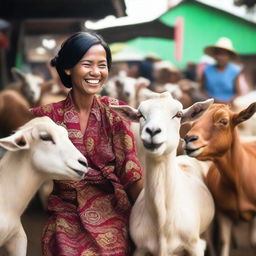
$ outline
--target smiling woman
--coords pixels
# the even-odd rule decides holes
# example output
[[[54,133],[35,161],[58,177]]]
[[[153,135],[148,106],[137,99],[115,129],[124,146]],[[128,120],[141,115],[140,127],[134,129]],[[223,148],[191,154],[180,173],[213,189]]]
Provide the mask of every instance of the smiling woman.
[[[128,221],[132,202],[136,199],[142,187],[141,176],[141,168],[135,150],[133,134],[130,130],[129,123],[121,118],[110,109],[109,104],[119,105],[123,103],[115,99],[107,97],[101,97],[97,95],[104,83],[106,82],[111,64],[111,51],[100,35],[90,33],[81,32],[73,35],[64,42],[58,54],[50,63],[56,68],[63,84],[71,90],[66,99],[62,101],[33,109],[34,114],[40,116],[46,115],[66,128],[69,133],[69,137],[73,143],[83,154],[88,159],[89,171],[84,179],[79,182],[73,182],[55,181],[53,192],[48,199],[48,209],[52,213],[45,228],[43,236],[43,255],[67,255],[71,256],[90,255],[130,255],[131,249],[128,233]]]
[[[101,88],[104,83],[105,83],[108,76],[108,72],[107,59],[106,52],[102,45],[93,45],[85,54],[79,62],[75,66],[70,69],[65,69],[65,73],[70,76],[73,84],[73,91],[72,89],[73,94],[76,94],[75,98],[83,97],[83,95],[89,96],[89,95],[97,93]],[[83,104],[84,100],[83,98],[81,104]]]

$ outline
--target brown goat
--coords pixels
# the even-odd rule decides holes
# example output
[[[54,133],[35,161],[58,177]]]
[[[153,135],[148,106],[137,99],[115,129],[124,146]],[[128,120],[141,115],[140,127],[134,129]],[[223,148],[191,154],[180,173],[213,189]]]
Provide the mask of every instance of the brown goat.
[[[29,105],[27,101],[17,92],[12,90],[5,90],[0,92],[0,137],[5,137],[22,125],[24,124],[33,118],[33,114],[29,111]]]

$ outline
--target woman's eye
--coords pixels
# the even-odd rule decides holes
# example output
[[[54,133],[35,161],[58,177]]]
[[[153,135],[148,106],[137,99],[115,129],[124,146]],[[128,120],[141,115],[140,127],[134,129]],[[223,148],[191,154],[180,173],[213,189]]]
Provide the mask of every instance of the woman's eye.
[[[181,118],[183,115],[182,111],[178,111],[176,114],[177,115],[175,115],[171,118]]]

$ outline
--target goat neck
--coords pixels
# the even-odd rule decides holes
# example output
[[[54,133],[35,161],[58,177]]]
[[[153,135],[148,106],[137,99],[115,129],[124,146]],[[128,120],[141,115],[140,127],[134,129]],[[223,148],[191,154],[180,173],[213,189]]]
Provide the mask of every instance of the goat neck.
[[[170,205],[170,199],[168,198],[170,195],[170,188],[174,189],[175,179],[176,173],[175,175],[176,170],[174,160],[176,156],[176,152],[172,151],[171,153],[156,157],[149,154],[146,155],[146,163],[145,186],[145,194],[147,194],[147,197],[145,197],[145,203],[148,208],[153,208],[157,215],[159,220],[161,220],[160,226],[165,224],[166,217],[166,213],[169,209]],[[165,211],[162,210],[165,209]]]
[[[5,197],[1,197],[0,202],[4,204],[7,211],[15,212],[19,216],[23,213],[32,198],[45,179],[43,175],[38,172],[33,171],[33,167],[29,155],[29,151],[20,151],[18,152],[6,152],[0,163],[0,186],[1,194],[5,194]],[[7,166],[10,168],[3,168],[3,166]],[[22,159],[28,159],[25,161]],[[15,210],[11,209],[15,207]],[[15,159],[15,161],[12,160]]]

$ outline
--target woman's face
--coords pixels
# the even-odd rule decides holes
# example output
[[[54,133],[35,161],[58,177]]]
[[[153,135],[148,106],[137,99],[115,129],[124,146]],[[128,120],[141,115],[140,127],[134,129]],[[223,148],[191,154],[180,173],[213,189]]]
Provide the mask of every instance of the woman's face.
[[[64,71],[71,76],[72,84],[74,90],[78,90],[82,93],[88,94],[90,95],[98,93],[102,86],[106,81],[108,77],[108,70],[106,52],[102,45],[98,44],[99,45],[94,45],[90,48],[76,65],[72,68]]]

